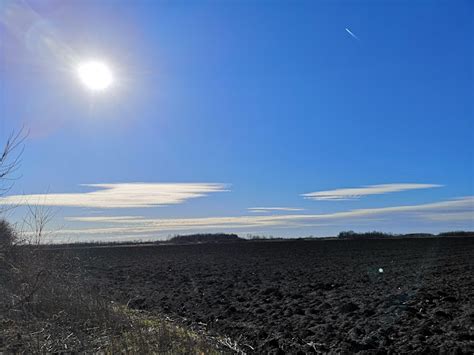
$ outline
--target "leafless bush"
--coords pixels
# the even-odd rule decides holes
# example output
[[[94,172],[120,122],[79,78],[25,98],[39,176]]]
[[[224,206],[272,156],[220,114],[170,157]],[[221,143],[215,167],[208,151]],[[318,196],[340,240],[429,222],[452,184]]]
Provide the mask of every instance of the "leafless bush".
[[[17,235],[14,230],[9,223],[5,220],[0,220],[0,252],[4,252],[15,244],[17,240]]]
[[[39,204],[33,206],[28,204],[27,209],[27,214],[23,221],[23,229],[22,227],[23,240],[26,244],[36,246],[43,244],[47,241],[48,233],[46,228],[53,218],[55,214],[53,210],[48,206]]]

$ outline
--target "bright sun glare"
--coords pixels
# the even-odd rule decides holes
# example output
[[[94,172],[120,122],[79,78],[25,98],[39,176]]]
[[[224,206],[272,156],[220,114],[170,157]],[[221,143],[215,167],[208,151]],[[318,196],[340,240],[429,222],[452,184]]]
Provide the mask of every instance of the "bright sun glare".
[[[88,61],[80,64],[77,68],[77,73],[82,83],[89,89],[95,91],[102,91],[108,88],[113,82],[113,76],[111,71],[107,65],[102,62],[96,61]]]

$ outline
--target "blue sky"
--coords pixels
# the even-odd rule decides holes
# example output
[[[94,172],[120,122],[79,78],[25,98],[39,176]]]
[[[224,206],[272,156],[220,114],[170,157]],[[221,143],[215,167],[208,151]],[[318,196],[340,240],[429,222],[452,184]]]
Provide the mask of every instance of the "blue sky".
[[[348,229],[398,232],[417,231],[437,232],[452,229],[474,229],[473,101],[473,4],[469,1],[203,1],[88,1],[30,0],[25,2],[0,0],[0,136],[4,141],[11,131],[24,125],[29,131],[21,168],[21,177],[1,203],[21,205],[9,215],[19,221],[25,209],[20,206],[35,201],[50,205],[57,212],[52,228],[73,239],[126,238],[151,238],[170,234],[210,231],[269,234],[278,236],[329,235]],[[91,93],[77,79],[76,66],[90,58],[106,62],[114,76],[113,86],[102,92]]]

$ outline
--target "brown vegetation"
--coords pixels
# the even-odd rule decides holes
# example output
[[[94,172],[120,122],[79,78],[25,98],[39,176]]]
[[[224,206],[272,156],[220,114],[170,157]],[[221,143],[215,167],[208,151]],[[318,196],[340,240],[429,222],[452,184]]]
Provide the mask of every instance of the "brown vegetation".
[[[149,312],[135,311],[103,297],[97,288],[88,283],[88,278],[81,265],[80,259],[67,251],[55,254],[51,254],[33,245],[18,245],[16,233],[6,222],[0,221],[0,352],[15,353],[45,353],[72,352],[139,353],[217,353],[217,341],[211,341],[202,334],[196,334]]]

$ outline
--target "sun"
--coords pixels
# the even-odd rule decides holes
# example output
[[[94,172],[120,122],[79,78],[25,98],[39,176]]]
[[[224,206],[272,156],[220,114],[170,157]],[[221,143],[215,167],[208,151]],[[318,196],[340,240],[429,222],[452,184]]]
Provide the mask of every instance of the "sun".
[[[109,67],[104,63],[100,61],[91,60],[80,63],[77,67],[77,74],[79,78],[85,87],[93,91],[103,91],[108,88],[113,84],[113,75]]]

